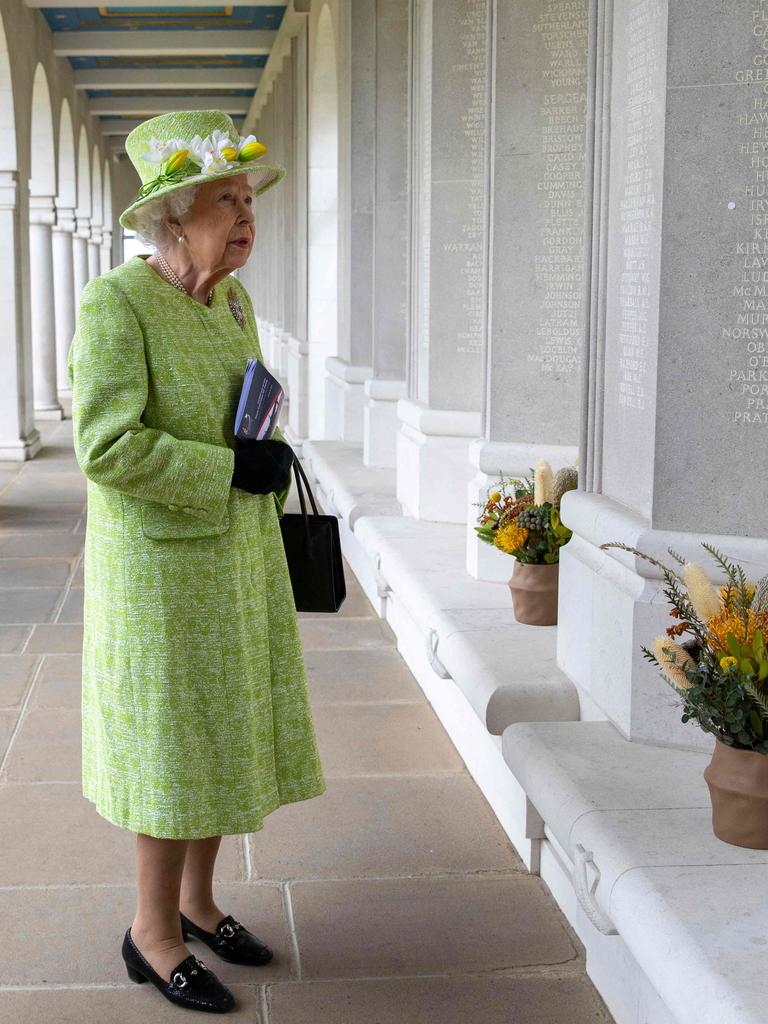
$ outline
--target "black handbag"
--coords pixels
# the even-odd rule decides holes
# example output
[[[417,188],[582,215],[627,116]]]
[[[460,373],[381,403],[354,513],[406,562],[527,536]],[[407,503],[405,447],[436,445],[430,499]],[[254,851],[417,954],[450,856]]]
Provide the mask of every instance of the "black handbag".
[[[293,469],[302,513],[284,513],[279,519],[296,609],[303,612],[337,612],[346,597],[346,589],[337,517],[319,514],[307,477],[294,453]],[[302,482],[302,478],[310,498],[313,514],[308,516]]]

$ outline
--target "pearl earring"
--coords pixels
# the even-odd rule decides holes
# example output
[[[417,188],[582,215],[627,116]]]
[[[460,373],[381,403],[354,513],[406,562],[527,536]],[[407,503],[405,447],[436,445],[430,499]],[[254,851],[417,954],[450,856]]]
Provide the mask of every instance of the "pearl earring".
[[[179,244],[180,243],[182,242],[184,238],[183,234],[178,236],[177,236]]]

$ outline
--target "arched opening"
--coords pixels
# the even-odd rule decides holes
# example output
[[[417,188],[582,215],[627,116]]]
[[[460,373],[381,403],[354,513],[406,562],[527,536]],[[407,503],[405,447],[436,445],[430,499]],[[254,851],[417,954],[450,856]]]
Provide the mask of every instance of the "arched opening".
[[[90,235],[91,200],[91,183],[89,149],[89,144],[85,127],[83,124],[79,130],[77,157],[77,184],[76,229],[73,239],[74,281],[75,300],[77,301],[89,278],[88,261],[88,239]]]
[[[30,149],[29,258],[31,325],[34,365],[34,394],[35,414],[41,418],[58,419],[64,415],[57,394],[57,365],[55,339],[54,276],[53,270],[52,227],[54,222],[57,172],[53,114],[47,77],[43,65],[38,63],[33,81]]]
[[[101,159],[98,147],[94,146],[92,155],[91,198],[91,219],[93,227],[98,231],[103,224],[103,199],[102,192]]]
[[[56,223],[53,234],[54,289],[57,378],[58,393],[61,399],[71,400],[71,390],[67,370],[67,359],[70,345],[75,329],[75,298],[73,268],[73,241],[75,208],[77,201],[77,184],[75,138],[69,102],[63,99],[59,115],[58,158],[58,192],[56,198]]]
[[[308,156],[308,309],[309,387],[308,432],[310,437],[321,438],[325,436],[325,359],[337,354],[338,336],[338,112],[337,58],[333,24],[329,7],[325,5],[320,13],[316,30],[310,89]]]
[[[57,192],[56,181],[56,153],[53,124],[53,115],[47,78],[43,64],[37,64],[33,83],[31,129],[31,167],[29,184],[31,197],[48,197],[52,205]]]
[[[33,412],[31,358],[26,340],[24,287],[21,254],[26,248],[20,236],[20,227],[26,207],[26,198],[19,187],[14,92],[3,17],[0,12],[0,187],[6,197],[0,209],[0,301],[5,323],[5,333],[0,349],[0,378],[3,382],[0,392],[0,459],[23,460],[34,456],[41,446],[39,434],[35,428]]]
[[[105,273],[112,267],[113,223],[111,188],[111,179],[109,162],[106,158],[103,163],[102,184],[102,220],[101,273]]]
[[[58,190],[56,202],[57,207],[73,212],[77,202],[77,184],[75,150],[74,133],[69,102],[64,98],[61,107],[59,122],[58,167]]]
[[[78,145],[77,188],[77,198],[76,215],[78,219],[91,218],[91,185],[89,159],[89,148],[86,130],[84,124],[80,129]]]

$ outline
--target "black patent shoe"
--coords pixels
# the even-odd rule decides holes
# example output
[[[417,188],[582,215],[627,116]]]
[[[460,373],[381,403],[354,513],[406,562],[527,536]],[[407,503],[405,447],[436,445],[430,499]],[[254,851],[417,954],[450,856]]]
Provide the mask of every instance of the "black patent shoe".
[[[234,995],[203,962],[190,953],[170,974],[170,981],[165,981],[152,967],[134,944],[128,927],[123,940],[122,955],[126,965],[129,978],[138,983],[149,981],[170,1001],[185,1008],[214,1013],[226,1013],[235,1006]]]
[[[180,912],[183,940],[191,937],[198,938],[220,957],[228,962],[253,966],[266,964],[274,958],[272,950],[246,929],[230,915],[226,915],[219,923],[214,933],[203,930]]]

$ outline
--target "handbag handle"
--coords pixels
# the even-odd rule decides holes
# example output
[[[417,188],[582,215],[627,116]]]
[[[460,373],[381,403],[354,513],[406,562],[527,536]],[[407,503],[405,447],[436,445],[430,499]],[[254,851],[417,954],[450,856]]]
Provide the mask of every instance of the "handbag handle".
[[[302,479],[308,492],[314,515],[319,515],[316,503],[308,480],[299,459],[294,452],[293,467],[300,503],[302,516],[307,520],[307,511],[304,493],[302,486]]]

